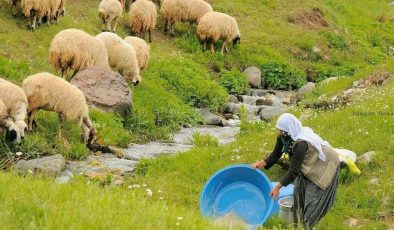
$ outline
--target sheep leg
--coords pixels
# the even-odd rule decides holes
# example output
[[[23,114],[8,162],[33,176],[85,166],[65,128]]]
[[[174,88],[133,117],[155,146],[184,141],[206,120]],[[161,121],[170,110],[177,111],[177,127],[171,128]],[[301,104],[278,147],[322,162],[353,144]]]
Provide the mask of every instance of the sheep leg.
[[[207,42],[205,39],[203,42],[203,50],[201,51],[205,52],[206,48]]]
[[[224,55],[224,50],[226,46],[226,41],[224,41],[221,49],[221,54]]]
[[[66,80],[67,78],[67,70],[68,72],[67,68],[63,68],[61,71],[61,74],[62,78]]]
[[[174,22],[172,23],[171,24],[171,32],[170,33],[173,38],[175,35],[175,22]]]
[[[115,17],[113,21],[113,28],[112,32],[116,33],[114,32],[116,32],[116,28],[118,23],[119,17]]]
[[[192,22],[189,22],[188,33],[188,35],[191,35],[192,27],[193,26]]]
[[[152,33],[151,28],[148,32],[149,37],[149,41],[151,44],[152,40]]]
[[[36,128],[37,125],[34,119],[34,117],[36,113],[39,110],[37,109],[33,109],[35,110],[30,110],[32,111],[28,112],[28,131],[31,132],[32,132],[33,128],[33,124]]]
[[[164,31],[165,35],[167,35],[168,29],[168,21],[166,18],[164,26]]]
[[[95,128],[94,128],[92,123],[89,117],[84,117],[83,119],[82,128],[84,132],[84,137],[85,135],[86,140],[88,140],[88,144],[89,144],[93,143],[96,139],[97,135],[97,132]],[[84,127],[85,126],[87,127]]]
[[[35,12],[34,15],[32,18],[32,31],[36,31],[35,30],[37,19],[37,15]]]
[[[16,0],[12,0],[12,4],[13,16],[16,17],[17,13],[17,1]]]
[[[215,43],[211,41],[211,48],[210,49],[211,53],[214,53],[215,51],[214,44]]]

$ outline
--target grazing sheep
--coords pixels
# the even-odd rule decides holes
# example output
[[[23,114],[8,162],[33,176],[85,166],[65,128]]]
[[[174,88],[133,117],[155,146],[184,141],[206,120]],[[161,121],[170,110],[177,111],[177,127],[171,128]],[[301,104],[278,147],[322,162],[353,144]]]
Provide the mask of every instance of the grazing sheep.
[[[57,24],[60,17],[60,16],[64,16],[65,12],[65,0],[47,0],[48,2],[47,12],[48,22],[55,23]]]
[[[202,0],[164,0],[161,7],[160,12],[165,22],[164,31],[167,35],[168,27],[169,23],[171,27],[171,35],[174,36],[175,31],[175,22],[185,21],[189,22],[189,34],[193,23],[198,23],[201,17],[207,13],[212,12],[212,8],[210,4]]]
[[[40,24],[41,20],[47,13],[49,3],[48,0],[22,0],[21,3],[22,8],[23,12],[24,15],[31,20],[29,24],[30,28],[34,31],[37,23]]]
[[[133,85],[138,85],[141,81],[140,72],[136,55],[135,49],[117,35],[113,33],[107,32],[102,32],[95,37],[101,39],[104,43],[107,50],[109,61],[110,66],[113,68],[127,80],[132,80]]]
[[[99,18],[101,18],[102,22],[102,30],[104,31],[108,31],[115,32],[118,21],[122,14],[123,13],[123,9],[121,3],[117,0],[102,0],[99,5],[98,14]]]
[[[13,15],[15,18],[17,14],[17,6],[18,2],[22,2],[19,0],[8,0],[9,4],[12,5]]]
[[[135,49],[138,62],[138,65],[141,71],[147,68],[147,63],[148,65],[150,46],[142,39],[137,37],[129,36],[124,39],[124,40]]]
[[[57,112],[61,121],[76,121],[83,131],[85,141],[92,142],[96,136],[96,131],[92,124],[92,122],[89,117],[88,108],[84,94],[75,86],[61,78],[49,73],[37,73],[39,74],[32,75],[26,78],[23,82],[22,87],[27,96],[29,102],[28,113],[28,121],[29,129],[32,129],[35,113],[40,109]]]
[[[126,5],[126,0],[119,0],[119,1],[121,5],[123,10],[127,10],[125,9]]]
[[[6,128],[6,137],[9,141],[13,142],[15,140],[18,142],[22,141],[21,140],[19,129],[15,124],[13,120],[9,117],[6,106],[5,106],[4,102],[0,99],[0,129],[1,133],[3,131],[2,127]]]
[[[152,42],[152,32],[156,26],[157,12],[156,7],[153,2],[146,0],[138,0],[131,4],[129,11],[129,20],[128,22],[131,29],[138,37],[144,37],[147,31],[149,35],[149,42]]]
[[[0,98],[4,103],[6,107],[8,115],[12,118],[15,124],[19,130],[19,134],[20,138],[24,138],[27,127],[25,120],[27,112],[28,102],[27,98],[23,90],[18,86],[14,84],[3,79],[0,79]]]
[[[56,70],[61,70],[61,74],[63,78],[67,78],[67,72],[70,68],[74,70],[72,77],[78,72],[90,66],[98,66],[109,70],[108,57],[105,45],[102,41],[92,36],[81,30],[75,29],[65,29],[67,30],[60,31],[54,38],[51,43],[49,56],[50,62]]]
[[[205,15],[201,18],[199,23],[197,27],[197,32],[201,42],[203,43],[203,52],[206,48],[206,43],[211,41],[211,52],[214,53],[214,43],[220,40],[224,40],[222,47],[221,52],[223,56],[224,50],[228,53],[227,43],[231,42],[235,45],[240,42],[240,34],[236,20],[236,19],[226,14],[218,12],[212,12]]]

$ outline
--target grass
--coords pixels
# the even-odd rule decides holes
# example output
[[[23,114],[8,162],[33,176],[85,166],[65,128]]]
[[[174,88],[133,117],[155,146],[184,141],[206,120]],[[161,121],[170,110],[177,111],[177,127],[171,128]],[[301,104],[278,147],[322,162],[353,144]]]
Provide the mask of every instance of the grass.
[[[392,59],[394,42],[393,25],[394,14],[387,1],[375,0],[361,0],[356,3],[336,0],[312,0],[290,1],[268,0],[242,0],[230,2],[223,0],[211,1],[215,10],[225,12],[236,17],[242,34],[241,45],[231,49],[229,54],[203,52],[194,34],[187,34],[187,24],[177,23],[175,38],[163,37],[161,19],[151,47],[151,56],[148,69],[142,73],[143,79],[140,87],[131,87],[133,94],[133,110],[130,116],[123,118],[113,114],[91,111],[91,116],[99,132],[99,139],[102,143],[125,147],[131,142],[146,142],[150,140],[167,139],[182,125],[199,123],[202,119],[194,107],[208,107],[214,111],[220,110],[226,101],[227,93],[220,80],[225,73],[241,71],[249,65],[262,66],[267,63],[284,64],[292,70],[302,71],[311,79],[319,81],[332,76],[343,76],[338,80],[324,86],[318,86],[314,92],[306,97],[306,101],[316,101],[322,95],[333,96],[350,87],[353,81],[380,70],[394,72]],[[69,184],[57,185],[50,179],[30,176],[22,177],[9,173],[0,173],[0,221],[3,229],[91,229],[125,228],[142,229],[211,229],[216,228],[200,217],[198,203],[200,189],[210,175],[220,168],[233,163],[252,163],[272,149],[276,132],[273,123],[253,123],[243,122],[237,142],[227,146],[217,146],[215,140],[209,137],[195,137],[201,147],[173,157],[161,157],[155,160],[144,160],[138,164],[135,177],[128,179],[123,187],[102,187],[97,183],[78,177]],[[293,111],[296,115],[309,112],[313,116],[304,122],[336,147],[348,148],[358,153],[374,150],[378,155],[371,164],[359,164],[361,176],[342,176],[337,201],[333,209],[318,225],[318,229],[351,229],[344,224],[345,219],[354,218],[361,220],[361,229],[388,229],[392,222],[380,219],[379,213],[387,214],[393,210],[394,184],[391,177],[394,146],[393,135],[394,81],[380,88],[374,88],[358,96],[351,105],[332,111],[307,110],[297,107]],[[48,62],[48,51],[50,43],[55,34],[66,28],[80,28],[93,35],[99,33],[100,24],[96,15],[97,1],[91,0],[82,1],[68,0],[67,5],[67,14],[58,25],[42,26],[33,33],[24,28],[28,21],[20,15],[13,19],[10,7],[5,3],[0,10],[0,76],[18,84],[28,75],[45,71],[57,73]],[[80,140],[79,129],[74,123],[61,126],[55,114],[41,111],[37,116],[38,130],[33,134],[28,136],[21,146],[11,145],[0,140],[0,153],[7,156],[12,152],[22,151],[30,156],[60,153],[71,159],[82,159],[89,153]],[[310,29],[294,20],[299,13],[312,12],[312,8],[319,8],[330,27]],[[119,26],[118,34],[123,37],[130,33],[126,26],[127,16],[123,16]],[[130,189],[126,186],[133,184],[146,184],[154,192],[152,197],[146,196],[146,188]],[[272,180],[278,180],[284,172],[276,166],[267,173]],[[264,227],[277,228],[281,221],[272,217]],[[368,181],[373,178],[379,178],[379,184],[371,186]],[[242,90],[245,85],[241,82],[230,89]],[[355,112],[372,112],[370,116],[357,116]],[[314,52],[316,46],[321,52]],[[388,196],[391,200],[383,202]]]

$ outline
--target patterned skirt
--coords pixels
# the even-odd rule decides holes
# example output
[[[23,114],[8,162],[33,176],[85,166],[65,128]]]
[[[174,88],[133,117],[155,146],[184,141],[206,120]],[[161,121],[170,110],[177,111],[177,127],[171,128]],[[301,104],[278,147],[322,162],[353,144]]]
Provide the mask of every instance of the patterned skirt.
[[[294,194],[294,204],[293,209],[294,219],[296,223],[302,223],[304,228],[312,229],[315,224],[326,215],[331,208],[334,203],[336,196],[336,191],[337,191],[340,167],[338,166],[337,170],[333,179],[330,185],[324,190],[320,188],[307,178],[301,173],[298,176],[295,181]]]

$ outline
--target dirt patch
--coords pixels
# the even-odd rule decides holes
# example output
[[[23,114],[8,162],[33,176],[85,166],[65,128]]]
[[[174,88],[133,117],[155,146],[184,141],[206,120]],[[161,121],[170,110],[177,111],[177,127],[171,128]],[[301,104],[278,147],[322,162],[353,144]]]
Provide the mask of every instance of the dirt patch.
[[[315,8],[311,10],[313,11],[308,11],[299,13],[293,16],[288,16],[288,21],[297,25],[310,29],[318,29],[326,27],[330,27],[329,26],[328,22],[324,19],[324,15],[322,11],[318,8]]]
[[[384,221],[394,222],[394,211],[390,211],[388,212],[379,212],[378,215],[378,219]]]
[[[341,95],[333,98],[320,101],[312,103],[309,103],[305,105],[305,108],[319,109],[324,110],[331,110],[345,106],[351,102],[350,99],[349,95],[348,95],[344,94],[346,95]]]
[[[354,86],[357,88],[366,88],[372,86],[379,86],[383,84],[390,78],[391,78],[391,74],[387,72],[375,72],[366,78],[361,80],[357,81]]]

